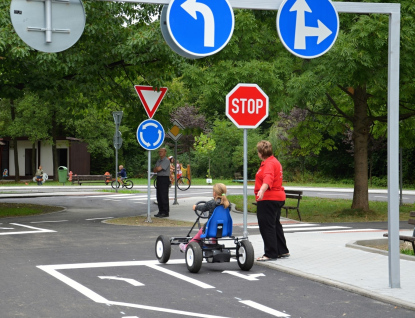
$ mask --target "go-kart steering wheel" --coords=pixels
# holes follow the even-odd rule
[[[205,211],[203,212],[198,210],[197,207],[200,204],[204,204],[207,202],[205,201],[200,201],[195,204],[196,206],[195,210],[194,210],[197,216],[203,219],[207,219],[209,216],[209,211]]]

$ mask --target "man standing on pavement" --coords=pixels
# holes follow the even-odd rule
[[[169,179],[170,173],[170,162],[168,158],[166,158],[166,153],[167,153],[165,148],[160,148],[158,152],[160,157],[157,161],[153,172],[157,173],[157,187],[156,192],[159,211],[155,216],[160,218],[169,217],[169,193],[170,177]]]

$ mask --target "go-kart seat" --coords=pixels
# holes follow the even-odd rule
[[[233,223],[232,220],[229,207],[225,208],[221,204],[215,208],[211,217],[208,221],[204,232],[201,236],[201,238],[220,238],[230,236],[232,236]]]

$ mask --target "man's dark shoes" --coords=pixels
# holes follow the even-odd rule
[[[154,215],[154,217],[161,218],[169,217],[170,216],[166,214],[162,214],[158,213],[159,214]]]
[[[290,257],[290,254],[289,253],[285,253],[285,254],[278,255],[277,259],[278,258],[286,258]]]

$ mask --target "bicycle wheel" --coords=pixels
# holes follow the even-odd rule
[[[178,180],[177,185],[180,190],[184,191],[188,189],[189,189],[190,185],[191,185],[191,181],[186,177],[180,177]]]
[[[124,187],[128,189],[132,189],[133,187],[133,182],[130,180],[126,179],[125,181],[124,179]]]
[[[111,186],[114,190],[115,189],[120,187],[120,183],[116,180],[115,180],[111,182]]]
[[[153,187],[157,189],[157,178],[155,178],[154,181],[153,185],[155,186]]]

